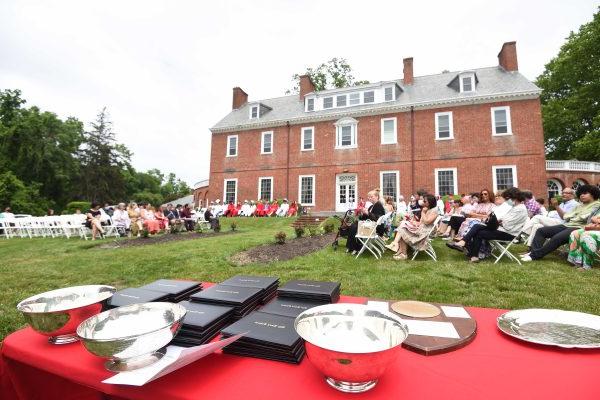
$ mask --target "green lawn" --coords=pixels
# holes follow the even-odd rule
[[[412,299],[499,308],[552,307],[600,314],[599,288],[600,270],[583,273],[577,272],[564,261],[553,256],[542,262],[529,263],[521,267],[504,260],[497,265],[487,262],[468,264],[461,254],[446,248],[442,241],[436,240],[435,244],[439,260],[436,264],[424,254],[420,254],[417,261],[393,261],[390,251],[381,261],[367,255],[356,259],[344,253],[343,247],[334,252],[331,246],[310,255],[283,262],[236,267],[229,260],[229,256],[241,250],[273,241],[273,235],[280,230],[286,231],[288,238],[294,237],[290,219],[237,219],[239,234],[147,246],[113,249],[100,249],[91,241],[85,242],[78,239],[0,239],[0,339],[25,324],[15,307],[19,301],[33,294],[62,287],[84,284],[107,284],[122,288],[141,285],[159,278],[180,278],[218,282],[236,274],[260,274],[278,276],[284,282],[296,278],[342,281],[342,294],[391,299]],[[223,221],[223,229],[229,229],[229,221]]]

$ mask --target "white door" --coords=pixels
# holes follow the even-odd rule
[[[336,176],[336,212],[346,212],[347,210],[356,208],[357,178],[357,174],[340,174]]]

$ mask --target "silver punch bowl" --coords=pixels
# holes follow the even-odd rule
[[[77,329],[77,333],[86,349],[93,354],[103,358],[109,359],[104,366],[109,370],[116,372],[133,370],[147,366],[159,360],[165,353],[164,347],[169,344],[180,328],[186,312],[185,308],[178,304],[163,302],[149,302],[136,304],[120,307],[103,312],[82,322]]]
[[[17,305],[17,309],[21,312],[29,325],[37,332],[49,337],[49,342],[55,344],[65,344],[77,341],[76,330],[79,324],[86,319],[101,312],[105,303],[113,294],[117,290],[113,287],[102,285],[86,285],[59,289],[35,295],[22,301]]]
[[[326,382],[336,389],[344,392],[359,393],[372,389],[390,364],[394,362],[400,350],[400,345],[408,335],[408,328],[400,318],[391,313],[373,309],[366,305],[338,303],[315,307],[305,311],[295,319],[295,328],[299,335],[304,339],[308,358],[326,377]]]

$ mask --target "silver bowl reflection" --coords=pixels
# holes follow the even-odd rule
[[[104,366],[109,370],[117,372],[137,369],[151,364],[159,360],[165,353],[164,347],[170,342],[180,329],[186,310],[182,305],[163,302],[150,302],[130,305],[109,310],[83,321],[77,329],[77,334],[88,351],[98,356],[109,359]]]
[[[295,319],[295,328],[299,335],[304,339],[308,358],[326,377],[327,383],[336,389],[344,392],[359,393],[372,389],[390,364],[396,359],[402,343],[408,335],[408,327],[394,314],[373,309],[366,305],[338,303],[315,307],[305,311]]]
[[[29,325],[37,332],[49,337],[49,342],[55,344],[75,343],[78,339],[75,333],[78,326],[82,321],[101,312],[105,303],[113,294],[117,290],[113,287],[102,285],[86,285],[59,289],[35,295],[22,301],[17,305],[17,309],[21,312]]]

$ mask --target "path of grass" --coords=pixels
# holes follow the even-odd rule
[[[297,278],[342,281],[342,294],[392,299],[415,299],[486,307],[509,308],[540,307],[585,311],[600,314],[600,269],[584,273],[577,272],[564,261],[554,257],[521,267],[505,261],[494,266],[490,261],[474,265],[465,262],[461,254],[447,249],[440,240],[434,244],[439,256],[437,264],[422,254],[415,262],[395,262],[389,252],[381,261],[365,255],[357,260],[344,253],[341,247],[336,253],[330,247],[306,256],[267,265],[253,264],[239,268],[229,261],[229,256],[239,251],[273,241],[273,235],[283,229],[290,239],[293,235],[289,219],[238,219],[239,234],[131,248],[111,249],[98,249],[94,244],[76,239],[0,239],[0,339],[24,325],[24,321],[15,308],[18,301],[31,295],[56,288],[82,284],[109,284],[121,288],[141,285],[160,278],[179,278],[218,282],[238,273],[261,274],[279,276],[283,282]],[[228,230],[229,222],[223,222],[223,228]]]

